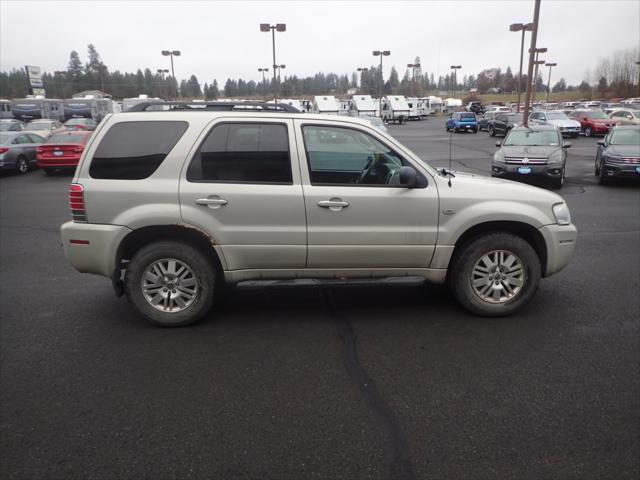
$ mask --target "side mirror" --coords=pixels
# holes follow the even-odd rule
[[[418,178],[416,170],[410,166],[402,166],[399,171],[399,181],[401,185],[410,188],[414,188],[417,184],[417,180]]]
[[[495,146],[497,147],[501,147],[501,142],[496,142]]]
[[[569,142],[563,142],[562,148],[569,148],[573,145]]]
[[[604,146],[605,145],[605,141],[604,140],[601,140],[597,141],[597,144],[601,146]]]

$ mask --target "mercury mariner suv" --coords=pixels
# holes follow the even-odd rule
[[[307,279],[335,283],[401,277],[448,284],[463,308],[482,316],[511,315],[532,299],[541,279],[566,267],[574,251],[577,233],[564,200],[553,192],[505,180],[434,169],[389,135],[358,118],[301,114],[286,105],[170,102],[163,104],[138,104],[129,111],[106,116],[86,146],[68,192],[73,220],[61,226],[64,249],[69,262],[79,271],[110,277],[117,294],[123,294],[146,319],[163,326],[187,325],[209,313],[225,284],[270,285],[274,280],[294,284]]]

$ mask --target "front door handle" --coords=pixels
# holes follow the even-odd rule
[[[199,205],[206,206],[213,209],[216,209],[227,204],[228,200],[222,198],[216,195],[212,196],[205,198],[196,199],[195,203]]]
[[[343,200],[339,198],[332,198],[329,200],[323,200],[318,202],[319,207],[328,208],[333,211],[339,211],[349,206],[349,202]]]

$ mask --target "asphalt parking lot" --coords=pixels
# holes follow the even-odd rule
[[[58,228],[67,218],[67,175],[46,176],[40,171],[0,177],[0,299],[2,303],[0,377],[0,477],[7,479],[315,479],[631,479],[640,477],[640,356],[640,184],[598,186],[592,170],[597,138],[570,139],[566,185],[559,193],[566,199],[579,232],[576,255],[567,269],[543,281],[534,301],[517,316],[503,319],[476,318],[464,312],[442,287],[287,288],[231,291],[216,311],[195,327],[162,330],[137,317],[124,298],[115,298],[108,279],[76,273],[63,258]],[[450,141],[442,118],[390,127],[390,132],[433,166],[447,166]],[[484,132],[451,136],[452,168],[488,176],[495,140]]]

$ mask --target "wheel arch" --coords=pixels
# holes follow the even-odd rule
[[[459,255],[466,245],[475,239],[485,234],[503,232],[512,234],[522,238],[530,244],[536,253],[540,262],[541,271],[543,276],[545,276],[547,263],[547,250],[544,238],[540,232],[534,227],[524,222],[510,221],[489,221],[474,225],[466,230],[459,236],[454,245],[454,249],[450,261],[453,262],[457,255]]]

